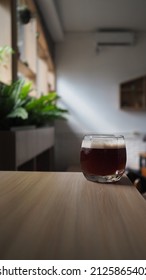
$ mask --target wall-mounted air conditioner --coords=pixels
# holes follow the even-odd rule
[[[106,31],[102,30],[97,32],[97,45],[98,47],[103,46],[130,46],[135,44],[135,32],[130,31]]]

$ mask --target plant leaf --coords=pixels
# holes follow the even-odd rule
[[[30,92],[32,87],[32,83],[31,82],[27,82],[29,83],[26,83],[22,86],[21,91],[19,96],[21,100],[27,99],[25,98],[28,97],[29,93]]]
[[[12,84],[11,89],[11,93],[15,99],[15,101],[17,101],[19,97],[21,90],[24,84],[24,80],[23,79],[19,79],[21,80],[18,80],[14,83]]]
[[[17,117],[23,119],[27,119],[28,117],[28,113],[23,107],[19,107],[17,108],[9,114],[8,113],[7,118],[16,118]]]

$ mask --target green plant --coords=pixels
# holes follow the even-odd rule
[[[21,79],[14,82],[12,84],[8,85],[1,83],[0,84],[0,128],[3,129],[7,129],[11,126],[16,125],[22,122],[22,120],[26,120],[28,117],[28,113],[26,109],[25,110],[25,105],[28,101],[29,97],[29,93],[31,89],[31,83],[26,83]]]
[[[60,108],[57,104],[57,102],[60,98],[57,94],[56,92],[51,92],[38,98],[32,97],[28,101],[25,106],[26,111],[27,109],[28,115],[28,121],[30,124],[34,124],[38,126],[47,125],[49,124],[56,119],[65,119],[65,114],[68,113],[68,110]]]
[[[65,115],[68,111],[59,107],[57,104],[59,97],[56,92],[52,92],[42,96],[38,98],[30,96],[29,94],[32,88],[32,84],[30,82],[26,84],[24,80],[20,79],[10,85],[5,85],[7,84],[0,83],[0,129],[6,130],[13,126],[20,126],[29,125],[42,126],[47,125],[51,123],[56,119],[65,119]]]
[[[30,94],[32,83],[25,83],[24,79],[20,79],[15,82],[13,82],[9,85],[0,82],[0,129],[4,129],[6,130],[13,126],[31,125],[30,124],[38,126],[47,125],[51,123],[56,119],[65,119],[64,115],[68,112],[68,111],[57,106],[57,100],[60,98],[55,91],[42,96],[38,98],[29,96],[29,92]],[[0,47],[0,65],[6,65],[8,55],[13,54],[13,50],[10,46]]]

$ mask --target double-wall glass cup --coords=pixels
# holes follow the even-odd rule
[[[85,135],[82,142],[81,148],[80,159],[81,169],[85,177],[90,181],[106,183],[115,182],[119,180],[122,176],[125,170],[126,162],[126,148],[125,143],[124,136],[120,135],[104,135],[92,134],[90,135]]]

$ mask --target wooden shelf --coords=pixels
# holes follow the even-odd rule
[[[20,60],[18,60],[18,71],[24,75],[26,77],[32,80],[35,80],[36,79],[36,75],[25,63]]]
[[[140,112],[145,111],[145,108],[141,107],[138,107],[134,106],[136,107],[125,106],[120,107],[122,108],[122,110],[134,112]]]
[[[146,76],[143,76],[120,84],[120,108],[125,110],[134,111],[142,111],[146,110]]]

